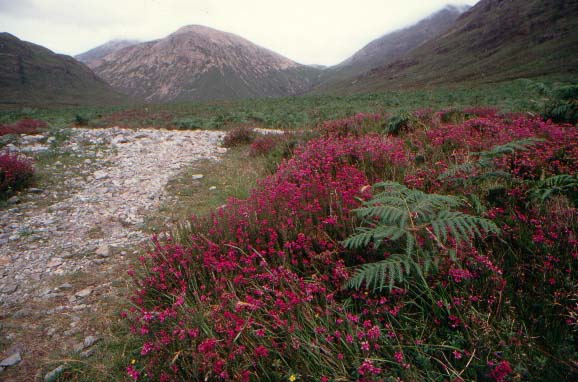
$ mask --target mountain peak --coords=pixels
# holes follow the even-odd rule
[[[216,29],[206,26],[198,24],[193,24],[189,25],[183,26],[176,31],[171,34],[175,35],[173,34],[191,33],[214,34],[227,34],[227,32],[220,31]]]
[[[205,99],[222,99],[294,95],[308,90],[319,70],[299,64],[274,52],[259,46],[237,35],[201,25],[186,25],[164,38],[113,51],[100,58],[91,66],[97,74],[122,92],[154,102],[179,101]]]
[[[455,12],[463,13],[467,11],[471,8],[471,6],[466,4],[448,4],[441,10],[457,11]]]

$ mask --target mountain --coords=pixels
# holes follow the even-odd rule
[[[152,102],[162,102],[259,97],[269,97],[293,95],[302,93],[309,89],[320,71],[313,67],[301,65],[236,35],[197,25],[190,25],[182,28],[165,38],[126,47],[112,52],[100,59],[93,69],[96,73],[119,91]]]
[[[116,40],[112,40],[104,44],[90,50],[86,52],[75,56],[74,58],[86,64],[87,66],[92,67],[97,66],[98,61],[107,55],[111,53],[126,47],[134,45],[140,42],[136,40],[128,40],[118,39]]]
[[[334,82],[358,76],[372,69],[392,62],[402,57],[410,51],[451,28],[461,14],[469,9],[469,6],[455,6],[449,5],[439,11],[411,26],[385,35],[372,41],[352,56],[341,63],[328,69],[323,73],[321,87],[331,86]]]
[[[114,90],[105,82],[93,73],[88,67],[69,56],[57,54],[41,46],[29,42],[23,41],[8,33],[0,33],[0,104],[49,104],[58,105],[93,104],[108,104],[125,101],[125,97]]]
[[[493,82],[526,77],[535,77],[553,74],[574,77],[578,76],[578,0],[481,0],[476,5],[459,17],[454,26],[445,33],[419,46],[394,62],[387,63],[354,80],[334,86],[332,90],[339,92],[355,92],[378,91],[394,87],[417,87],[464,82]]]

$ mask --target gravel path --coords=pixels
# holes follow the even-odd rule
[[[196,160],[216,158],[225,150],[218,147],[224,133],[201,131],[175,131],[148,129],[133,130],[110,128],[98,130],[77,129],[61,149],[78,160],[71,164],[54,163],[54,170],[61,177],[54,189],[34,190],[11,208],[0,212],[0,316],[6,324],[0,329],[6,349],[0,360],[20,352],[23,362],[8,369],[3,374],[27,365],[34,367],[29,355],[36,350],[43,355],[43,347],[31,346],[26,338],[35,337],[49,347],[56,342],[59,348],[66,349],[89,333],[84,332],[82,312],[93,314],[98,311],[98,304],[110,292],[112,280],[107,280],[107,275],[114,265],[123,263],[148,237],[144,232],[146,216],[157,209],[164,196],[163,191],[169,179]],[[37,151],[45,148],[30,137],[20,149]]]

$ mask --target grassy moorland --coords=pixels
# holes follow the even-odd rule
[[[505,112],[542,112],[547,98],[539,91],[535,85],[543,82],[547,87],[570,82],[571,78],[558,78],[548,77],[537,81],[521,80],[474,86],[465,85],[382,93],[341,96],[328,95],[215,102],[147,105],[142,106],[46,108],[22,108],[18,110],[0,111],[0,123],[9,123],[25,118],[45,120],[51,124],[67,126],[71,123],[96,127],[119,125],[129,127],[151,126],[186,129],[219,129],[242,124],[249,124],[262,127],[293,129],[312,127],[325,120],[341,118],[358,113],[396,113],[427,108],[435,110],[482,106],[496,107]]]
[[[252,137],[245,131],[232,128],[228,144],[235,147],[221,164],[198,164],[218,175],[210,181],[230,186],[230,194],[220,193],[208,202],[178,178],[171,185],[172,192],[185,195],[182,203],[202,206],[205,213],[183,222],[170,238],[154,238],[152,248],[129,272],[134,282],[129,304],[125,302],[108,338],[90,360],[70,359],[60,381],[128,380],[287,381],[572,381],[578,376],[576,263],[578,256],[578,133],[575,117],[576,92],[567,88],[556,92],[516,83],[505,84],[494,104],[490,90],[436,91],[368,96],[305,98],[239,102],[228,105],[164,105],[87,118],[90,125],[114,116],[116,123],[157,112],[174,119],[197,118],[203,121],[220,121],[218,128],[242,125],[305,127],[308,134]],[[515,98],[514,84],[532,97]],[[277,122],[257,122],[256,113]],[[503,105],[502,112],[479,105]],[[249,181],[228,180],[245,173]],[[559,121],[544,120],[540,110]],[[243,171],[230,171],[235,162]],[[555,92],[560,101],[552,106]],[[531,110],[532,114],[512,113]]]

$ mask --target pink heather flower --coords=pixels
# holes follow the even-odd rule
[[[264,337],[265,335],[265,330],[263,329],[259,329],[255,330],[255,335],[259,337]]]
[[[369,374],[377,375],[381,373],[381,368],[377,367],[374,366],[371,360],[367,359],[365,359],[357,371],[362,376]]]
[[[469,270],[465,269],[454,268],[449,270],[449,274],[456,283],[459,283],[464,280],[469,280],[473,278],[472,274]]]
[[[135,369],[132,365],[129,365],[126,369],[128,375],[134,380],[137,381],[140,375],[140,372]]]
[[[375,325],[370,329],[368,330],[367,335],[370,340],[374,341],[378,340],[381,334],[381,332],[380,328],[376,325]]]
[[[400,364],[402,364],[404,360],[404,356],[403,352],[399,351],[394,354],[394,359]]]
[[[452,353],[454,357],[454,358],[458,360],[462,358],[462,356],[463,356],[461,352],[457,350],[454,350]]]
[[[495,382],[503,382],[506,380],[507,376],[511,374],[513,370],[509,362],[507,361],[502,361],[497,364],[492,363],[494,362],[489,362],[488,365],[493,368],[489,374],[490,377],[494,379]]]
[[[154,318],[154,313],[152,312],[147,311],[143,311],[142,318],[145,322],[152,321],[155,317]]]
[[[151,351],[153,350],[154,346],[152,343],[147,342],[145,343],[144,343],[141,351],[141,355],[146,355]]]
[[[370,349],[369,343],[367,341],[363,341],[362,343],[361,341],[361,349],[365,351],[369,351]]]
[[[200,344],[198,345],[197,350],[200,353],[208,353],[214,350],[216,346],[217,340],[213,338],[210,338],[205,340]]]
[[[258,357],[263,358],[267,357],[269,353],[268,349],[264,346],[263,345],[259,345],[256,349],[255,347],[255,353]]]

